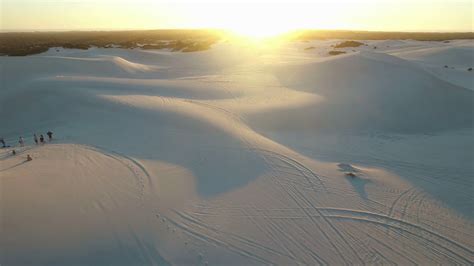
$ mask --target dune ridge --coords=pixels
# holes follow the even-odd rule
[[[451,71],[438,76],[430,67],[446,59],[453,60],[453,65],[466,66],[465,58],[457,55],[465,49],[472,52],[473,46],[461,41],[446,43],[423,43],[415,41],[364,41],[369,45],[348,49],[346,54],[330,57],[326,53],[337,40],[304,43],[290,42],[273,49],[254,49],[229,43],[220,43],[205,51],[191,54],[170,52],[96,48],[83,51],[61,49],[26,57],[1,57],[0,117],[6,117],[0,128],[0,135],[13,146],[21,134],[26,140],[26,146],[0,149],[1,221],[0,264],[102,264],[200,265],[229,264],[250,265],[273,264],[472,264],[474,257],[472,202],[472,169],[473,91]],[[54,141],[43,145],[32,144],[31,136],[48,130],[54,131]],[[31,154],[33,161],[25,162],[26,154]],[[17,150],[17,156],[10,156],[13,148]]]

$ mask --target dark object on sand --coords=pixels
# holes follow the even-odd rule
[[[357,176],[353,173],[353,172],[349,172],[344,175],[354,178]]]
[[[337,55],[343,54],[347,53],[343,51],[339,51],[333,50],[334,51],[329,51],[328,54],[331,55]]]
[[[347,173],[348,172],[356,173],[360,171],[360,170],[356,168],[349,164],[345,163],[340,163],[336,166],[338,166],[340,171]]]
[[[16,150],[13,149],[12,151],[12,155],[16,155]]]
[[[33,160],[31,156],[28,154],[27,157],[27,161],[32,161]]]
[[[343,42],[342,42],[334,46],[334,48],[339,48],[354,47],[358,47],[362,45],[364,45],[364,43],[356,41],[345,41]]]

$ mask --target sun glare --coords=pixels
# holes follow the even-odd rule
[[[210,28],[220,28],[225,29],[241,37],[257,39],[262,39],[274,37],[291,30],[295,29],[301,21],[296,18],[297,14],[301,15],[301,12],[291,13],[286,12],[289,8],[289,4],[264,4],[234,3],[227,5],[214,5],[211,7],[199,9],[202,11],[192,15],[196,24],[200,24]]]
[[[256,25],[247,25],[249,26],[244,26],[240,27],[230,28],[230,31],[235,34],[238,35],[245,37],[257,39],[263,39],[277,36],[284,33],[290,29],[274,27],[268,27]]]

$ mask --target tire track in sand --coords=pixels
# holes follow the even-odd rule
[[[146,169],[140,162],[135,159],[121,153],[105,149],[101,147],[95,146],[81,146],[84,148],[101,154],[119,162],[127,168],[128,168],[135,178],[137,182],[140,191],[139,200],[143,203],[145,195],[147,189],[151,191],[153,188],[153,184],[152,179],[150,173]]]

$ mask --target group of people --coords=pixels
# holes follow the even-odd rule
[[[45,137],[41,133],[38,139],[37,133],[33,134],[33,139],[36,145],[37,144],[44,144],[46,141]],[[5,138],[0,138],[0,143],[2,146],[2,148],[11,147],[7,145],[4,139]],[[23,147],[25,143],[23,138],[24,137],[20,136],[18,142],[21,148],[22,147]],[[49,131],[45,134],[48,136],[48,140],[51,141],[52,141],[53,137],[53,132]],[[32,158],[28,153],[27,157],[27,161],[31,161],[33,159]],[[16,151],[14,148],[12,151],[12,155],[16,155]]]
[[[41,134],[39,138],[39,142],[38,143],[38,138],[36,134],[33,135],[35,143],[37,144],[41,143],[39,144],[44,144],[45,140],[44,136]],[[49,139],[50,142],[52,139],[52,135],[54,134],[50,131],[49,131],[46,133]]]
[[[33,137],[35,144],[44,144],[45,142],[45,137],[41,133],[39,139],[36,133],[32,135],[34,136]],[[20,136],[18,142],[21,147],[25,146],[24,145],[24,140],[22,136]],[[49,141],[53,140],[52,139],[53,133],[50,131],[49,130],[46,134],[48,137]],[[5,144],[3,140],[4,146],[5,148]]]

